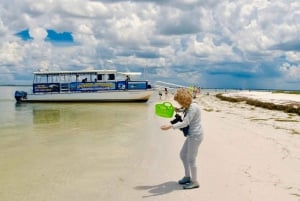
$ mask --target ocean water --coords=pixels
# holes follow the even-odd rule
[[[141,151],[147,137],[152,134],[154,114],[153,105],[157,100],[155,95],[147,103],[32,103],[16,104],[14,98],[14,90],[24,90],[24,87],[0,87],[0,195],[0,200],[54,200],[58,197],[63,197],[64,193],[59,191],[68,191],[85,186],[96,186],[92,182],[102,182],[109,181],[112,175],[126,170],[125,165],[134,153]],[[55,197],[51,198],[51,191],[55,192]],[[158,129],[156,125],[154,130]]]

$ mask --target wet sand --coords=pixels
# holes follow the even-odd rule
[[[116,134],[112,139],[97,135],[97,129],[91,125],[86,125],[76,121],[69,132],[71,139],[59,135],[49,136],[43,135],[43,129],[37,127],[41,135],[25,136],[21,139],[19,145],[15,145],[16,138],[1,145],[0,162],[0,200],[48,201],[53,200],[72,201],[93,200],[130,201],[137,200],[170,201],[195,200],[266,201],[300,201],[300,139],[299,116],[257,108],[241,103],[232,103],[221,101],[213,96],[202,95],[197,101],[202,109],[202,124],[204,128],[205,138],[199,149],[198,165],[200,188],[192,190],[183,190],[177,182],[183,175],[183,168],[178,155],[184,139],[183,135],[178,131],[161,131],[158,127],[170,120],[154,116],[154,105],[158,100],[149,103],[139,121],[121,121],[121,125],[109,124],[105,129],[113,128],[113,132],[122,135],[127,135],[127,138],[119,138]],[[121,112],[119,118],[126,119],[125,114]],[[80,131],[78,135],[73,134],[75,130]],[[107,140],[107,146],[103,145],[103,140]],[[24,139],[27,143],[22,146]],[[96,114],[93,118],[99,118]],[[126,128],[124,133],[122,127]]]

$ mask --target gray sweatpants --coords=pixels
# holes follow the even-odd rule
[[[198,153],[198,149],[200,144],[202,141],[202,136],[188,136],[186,139],[180,152],[180,157],[183,163],[184,168],[186,177],[191,177],[192,181],[197,181],[197,171],[196,158]]]

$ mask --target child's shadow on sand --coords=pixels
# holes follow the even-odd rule
[[[170,193],[177,190],[182,190],[182,188],[178,183],[173,181],[169,181],[161,184],[149,186],[138,186],[134,188],[137,190],[149,190],[147,191],[151,194],[149,195],[143,196],[144,198],[147,197],[157,196],[165,194]]]

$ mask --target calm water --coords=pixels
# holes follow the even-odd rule
[[[45,134],[52,136],[61,135],[95,135],[99,137],[110,138],[122,131],[123,136],[130,135],[132,132],[132,123],[145,121],[148,118],[147,115],[148,110],[152,104],[153,100],[150,100],[146,103],[32,103],[16,104],[14,98],[14,91],[18,89],[27,89],[23,87],[0,87],[0,109],[1,113],[0,120],[0,137],[1,141],[6,138],[18,138],[26,136],[31,136]]]
[[[147,103],[60,103],[56,104],[48,103],[29,103],[16,105],[14,98],[14,91],[23,87],[0,87],[0,200],[52,200],[48,189],[55,191],[58,198],[61,191],[72,190],[72,188],[79,188],[84,185],[93,186],[90,182],[96,180],[88,179],[98,177],[99,181],[108,180],[111,175],[120,171],[130,156],[135,152],[139,151],[136,144],[143,144],[147,135],[151,135],[151,129],[144,129],[153,127],[153,104],[155,100],[150,99]]]

